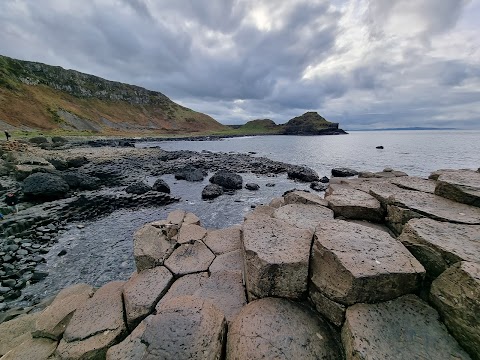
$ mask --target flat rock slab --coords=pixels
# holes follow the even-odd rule
[[[237,272],[242,274],[244,269],[244,260],[242,251],[239,249],[234,251],[217,256],[208,269],[211,273],[219,271],[228,271]]]
[[[180,229],[178,235],[177,242],[181,244],[182,244],[195,241],[199,241],[203,239],[206,235],[208,231],[204,228],[198,225],[192,224],[183,224]]]
[[[92,297],[94,293],[94,289],[92,286],[85,284],[77,284],[62,290],[55,298],[55,299],[40,315],[35,324],[35,329],[31,336],[49,338],[53,340],[59,340],[68,324],[75,311],[86,303],[86,301]]]
[[[179,276],[191,273],[207,271],[215,256],[203,242],[199,241],[195,241],[194,243],[183,244],[175,250],[165,262],[165,266],[176,276]]]
[[[438,276],[451,265],[460,261],[465,261],[480,262],[480,225],[464,225],[441,222],[425,218],[421,219],[412,219],[405,225],[402,233],[398,238],[421,263],[425,268],[429,277],[434,278]]]
[[[480,264],[468,262],[461,262],[449,268],[433,281],[430,294],[430,299],[441,315],[448,329],[462,346],[468,351],[473,359],[480,359]]]
[[[244,307],[229,328],[227,344],[227,360],[277,359],[300,359],[304,360],[315,359],[342,359],[342,351],[338,347],[327,323],[310,310],[296,302],[278,298],[264,298],[250,303]]]
[[[440,321],[436,311],[414,295],[407,295],[395,300],[377,304],[357,304],[348,308],[346,314],[346,321],[342,328],[342,340],[345,350],[347,360],[376,360],[391,359],[400,360],[423,359],[470,359],[466,352],[462,349]]]
[[[335,220],[320,224],[315,231],[311,262],[311,280],[324,295],[333,301],[348,305],[360,302],[368,303],[388,300],[417,290],[423,278],[425,269],[401,243],[383,231],[360,225],[340,220]]]
[[[372,196],[362,191],[346,186],[333,185],[332,187],[333,191],[330,191],[328,195],[324,198],[328,202],[328,206],[333,210],[336,217],[342,216],[343,217],[349,219],[365,220],[375,222],[382,222],[384,219],[385,213],[379,201]]]
[[[396,205],[410,209],[421,215],[437,220],[465,224],[480,224],[480,208],[473,207],[463,204],[432,194],[421,192],[401,189],[392,184],[377,184],[370,188],[370,194],[376,198],[381,202],[385,204]]]
[[[214,254],[218,255],[233,251],[241,248],[241,228],[237,226],[233,226],[228,228],[216,230],[208,230],[204,242],[208,247]]]
[[[322,206],[302,204],[287,204],[274,211],[274,217],[296,227],[313,231],[318,224],[323,221],[333,219],[334,215],[332,210]]]
[[[109,349],[107,356],[107,360],[119,360],[162,359],[168,360],[187,359],[196,359],[215,360],[220,359],[226,336],[226,323],[222,313],[210,302],[204,299],[190,296],[185,296],[162,303],[157,314],[147,317],[131,335],[120,344]]]
[[[419,191],[433,194],[435,191],[436,181],[432,180],[429,180],[417,177],[411,176],[406,176],[404,177],[399,177],[391,179],[391,183],[403,189]]]
[[[182,223],[182,225],[191,224],[196,225],[200,225],[200,219],[195,214],[191,213],[186,213]]]
[[[31,338],[31,331],[35,331],[35,324],[41,313],[34,313],[21,316],[0,324],[0,356],[2,356],[6,353],[19,345],[25,341]]]
[[[31,360],[38,359],[42,360],[47,359],[54,359],[54,353],[57,347],[57,342],[51,339],[43,338],[31,338],[31,337],[4,355],[1,359],[4,360]]]
[[[284,194],[285,204],[306,204],[313,205],[328,206],[327,201],[318,195],[310,193],[311,192],[297,190],[297,191],[290,192],[285,195]]]
[[[271,218],[259,217],[246,220],[243,225],[243,239],[245,263],[245,280],[249,299],[260,298],[270,296],[276,296],[290,298],[301,298],[307,290],[307,283],[312,232],[309,230],[297,228],[281,220]],[[302,205],[318,208],[318,206]],[[300,206],[298,205],[285,205],[289,206]]]
[[[438,182],[435,190],[435,194],[452,200],[458,202],[478,207],[480,207],[480,173],[472,170],[459,170],[457,171],[451,171],[442,173],[438,178]]]
[[[184,220],[187,213],[183,210],[174,210],[168,214],[166,221],[171,224],[181,226]]]
[[[247,220],[253,217],[257,217],[261,216],[268,217],[273,217],[275,210],[275,208],[267,205],[258,205],[260,206],[256,206],[254,210],[249,212],[244,216],[244,220]]]
[[[78,309],[74,314],[64,333],[64,335],[57,349],[57,355],[62,359],[87,359],[105,356],[107,349],[121,340],[126,333],[126,326],[124,319],[122,293],[124,282],[118,281],[114,281],[106,284],[96,291],[92,298],[88,299],[84,306]]]
[[[177,279],[175,281],[171,286],[167,292],[162,298],[157,305],[158,308],[161,303],[168,301],[174,298],[183,296],[188,295],[193,295],[196,291],[200,289],[206,281],[208,281],[209,276],[208,272],[202,272],[200,273],[188,274]]]
[[[123,288],[123,296],[125,308],[127,323],[130,329],[134,327],[144,318],[152,312],[160,299],[167,291],[173,279],[173,275],[166,267],[160,266],[152,269],[145,270],[140,273],[134,273],[130,279],[125,284]]]
[[[176,241],[167,237],[163,228],[157,227],[147,223],[134,234],[134,255],[137,271],[141,272],[143,270],[153,268],[157,266],[163,265],[164,262],[173,251],[176,243]]]

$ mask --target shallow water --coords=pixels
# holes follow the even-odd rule
[[[23,292],[21,298],[10,305],[23,306],[54,294],[63,288],[73,284],[83,282],[96,286],[100,286],[112,280],[126,280],[135,269],[133,255],[133,235],[143,224],[168,217],[168,213],[176,209],[182,209],[196,214],[201,220],[201,224],[208,229],[222,228],[241,223],[245,214],[252,210],[252,206],[267,203],[274,197],[281,196],[284,192],[293,188],[308,189],[308,184],[298,183],[288,179],[283,175],[275,177],[258,176],[250,174],[242,174],[245,183],[254,182],[260,185],[260,191],[251,191],[244,189],[238,190],[232,195],[225,195],[210,201],[202,201],[201,192],[208,183],[208,176],[203,182],[193,183],[174,179],[173,175],[161,176],[171,187],[172,195],[182,197],[180,202],[157,208],[143,208],[136,210],[120,210],[98,220],[82,223],[83,228],[78,228],[74,223],[69,230],[59,236],[58,241],[45,256],[47,262],[39,266],[39,270],[49,271],[49,275],[45,280],[27,287]],[[146,180],[151,186],[157,178],[151,177]],[[59,258],[58,253],[64,249],[68,252]],[[275,187],[266,187],[266,183],[276,183]]]

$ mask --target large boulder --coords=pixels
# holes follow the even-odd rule
[[[178,170],[174,173],[175,179],[180,180],[184,180],[192,182],[202,181],[206,175],[203,170],[193,167],[195,166],[188,165]]]
[[[56,199],[64,197],[69,190],[69,186],[65,180],[61,177],[57,175],[48,173],[35,173],[28,176],[24,181],[22,186],[22,190],[25,196],[25,197],[33,199]]]
[[[124,320],[122,293],[124,282],[117,281],[108,283],[96,291],[92,298],[88,299],[86,303],[75,312],[66,329],[57,349],[58,356],[62,359],[88,359],[103,358],[107,352],[108,348],[123,340],[127,330]]]
[[[94,190],[100,188],[100,179],[78,171],[74,172],[69,172],[61,175],[62,177],[67,183],[71,189],[88,190]]]
[[[414,295],[406,295],[397,299],[377,304],[357,304],[348,308],[346,314],[346,320],[343,326],[341,335],[347,360],[390,359],[402,360],[421,359],[470,359],[466,352],[462,349],[440,321],[436,311]]]
[[[310,182],[319,181],[320,179],[317,173],[313,170],[307,167],[301,166],[292,166],[292,167],[288,169],[287,174],[288,178],[289,178],[297,180],[304,182]]]
[[[398,238],[407,248],[422,264],[425,268],[430,279],[434,279],[450,266],[460,261],[467,261],[478,262],[480,258],[480,242],[479,238],[480,230],[480,225],[464,225],[441,222],[425,218],[420,219],[412,219],[405,225],[402,233]]]
[[[423,278],[425,271],[423,267],[408,251],[402,244],[383,231],[341,220],[323,221],[316,229],[312,251],[310,267],[311,281],[325,296],[334,301],[342,304],[349,305],[360,302],[370,303],[388,300],[418,290]]]
[[[357,190],[347,186],[331,185],[330,186],[328,194],[326,194],[325,199],[328,203],[328,205],[334,212],[336,217],[342,216],[343,217],[349,219],[365,220],[375,222],[383,222],[384,218],[384,210],[379,201],[370,195],[362,191]]]
[[[169,194],[171,191],[169,185],[162,179],[157,179],[151,188],[155,191],[167,193]]]
[[[155,359],[175,360],[180,359],[194,359],[217,360],[221,358],[226,336],[226,322],[222,313],[209,301],[197,297],[185,296],[163,302],[157,309],[157,314],[146,318],[122,343],[109,349],[106,360],[128,360]]]
[[[90,161],[84,156],[76,156],[66,159],[69,168],[77,168],[82,166],[88,163]]]
[[[202,199],[213,199],[218,197],[223,194],[224,191],[222,186],[214,184],[208,184],[202,191]]]
[[[312,241],[312,232],[306,229],[300,229],[280,220],[261,216],[248,218],[243,224],[243,241],[245,261],[245,281],[249,299],[253,299],[274,296],[296,299],[303,297],[307,289],[310,249]]]
[[[328,324],[309,309],[296,302],[278,298],[266,298],[251,302],[242,309],[229,328],[227,344],[227,360],[273,359],[300,359],[304,360],[325,359],[342,359],[342,353]]]
[[[332,176],[337,177],[349,177],[353,176],[358,175],[358,171],[348,168],[342,167],[344,168],[334,168],[331,170]]]
[[[480,264],[471,262],[460,262],[443,272],[438,278],[433,281],[430,292],[430,299],[444,320],[447,327],[460,344],[469,352],[473,359],[477,360],[480,359]]]
[[[209,180],[212,183],[221,186],[225,189],[241,189],[243,181],[242,177],[238,174],[229,171],[221,170],[214,174]]]
[[[145,183],[140,181],[141,182],[138,182],[131,184],[125,188],[125,190],[127,193],[136,194],[144,194],[152,190],[152,187]]]

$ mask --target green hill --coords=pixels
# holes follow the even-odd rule
[[[294,118],[290,120],[285,124],[283,126],[283,134],[292,135],[320,135],[341,134],[345,134],[345,130],[339,129],[339,124],[330,122],[321,116],[316,112],[307,112],[302,115]]]
[[[140,87],[107,80],[95,76],[44,64],[13,59],[0,55],[0,124],[4,129],[17,130],[75,133],[90,133],[110,135],[136,134],[140,135],[165,134],[204,134],[224,131],[228,128],[209,116],[192,110],[175,103],[162,93],[145,89]]]

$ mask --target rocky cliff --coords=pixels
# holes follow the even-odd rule
[[[140,87],[107,80],[95,76],[44,64],[13,59],[0,55],[0,124],[6,129],[26,129],[80,131],[109,134],[156,132],[157,133],[186,133],[218,131],[226,128],[209,116],[184,107],[172,101],[162,93],[145,89]]]
[[[302,115],[294,118],[290,120],[285,124],[283,126],[283,133],[290,135],[325,135],[346,134],[345,130],[339,129],[339,124],[330,122],[321,116],[316,112],[307,112]]]

